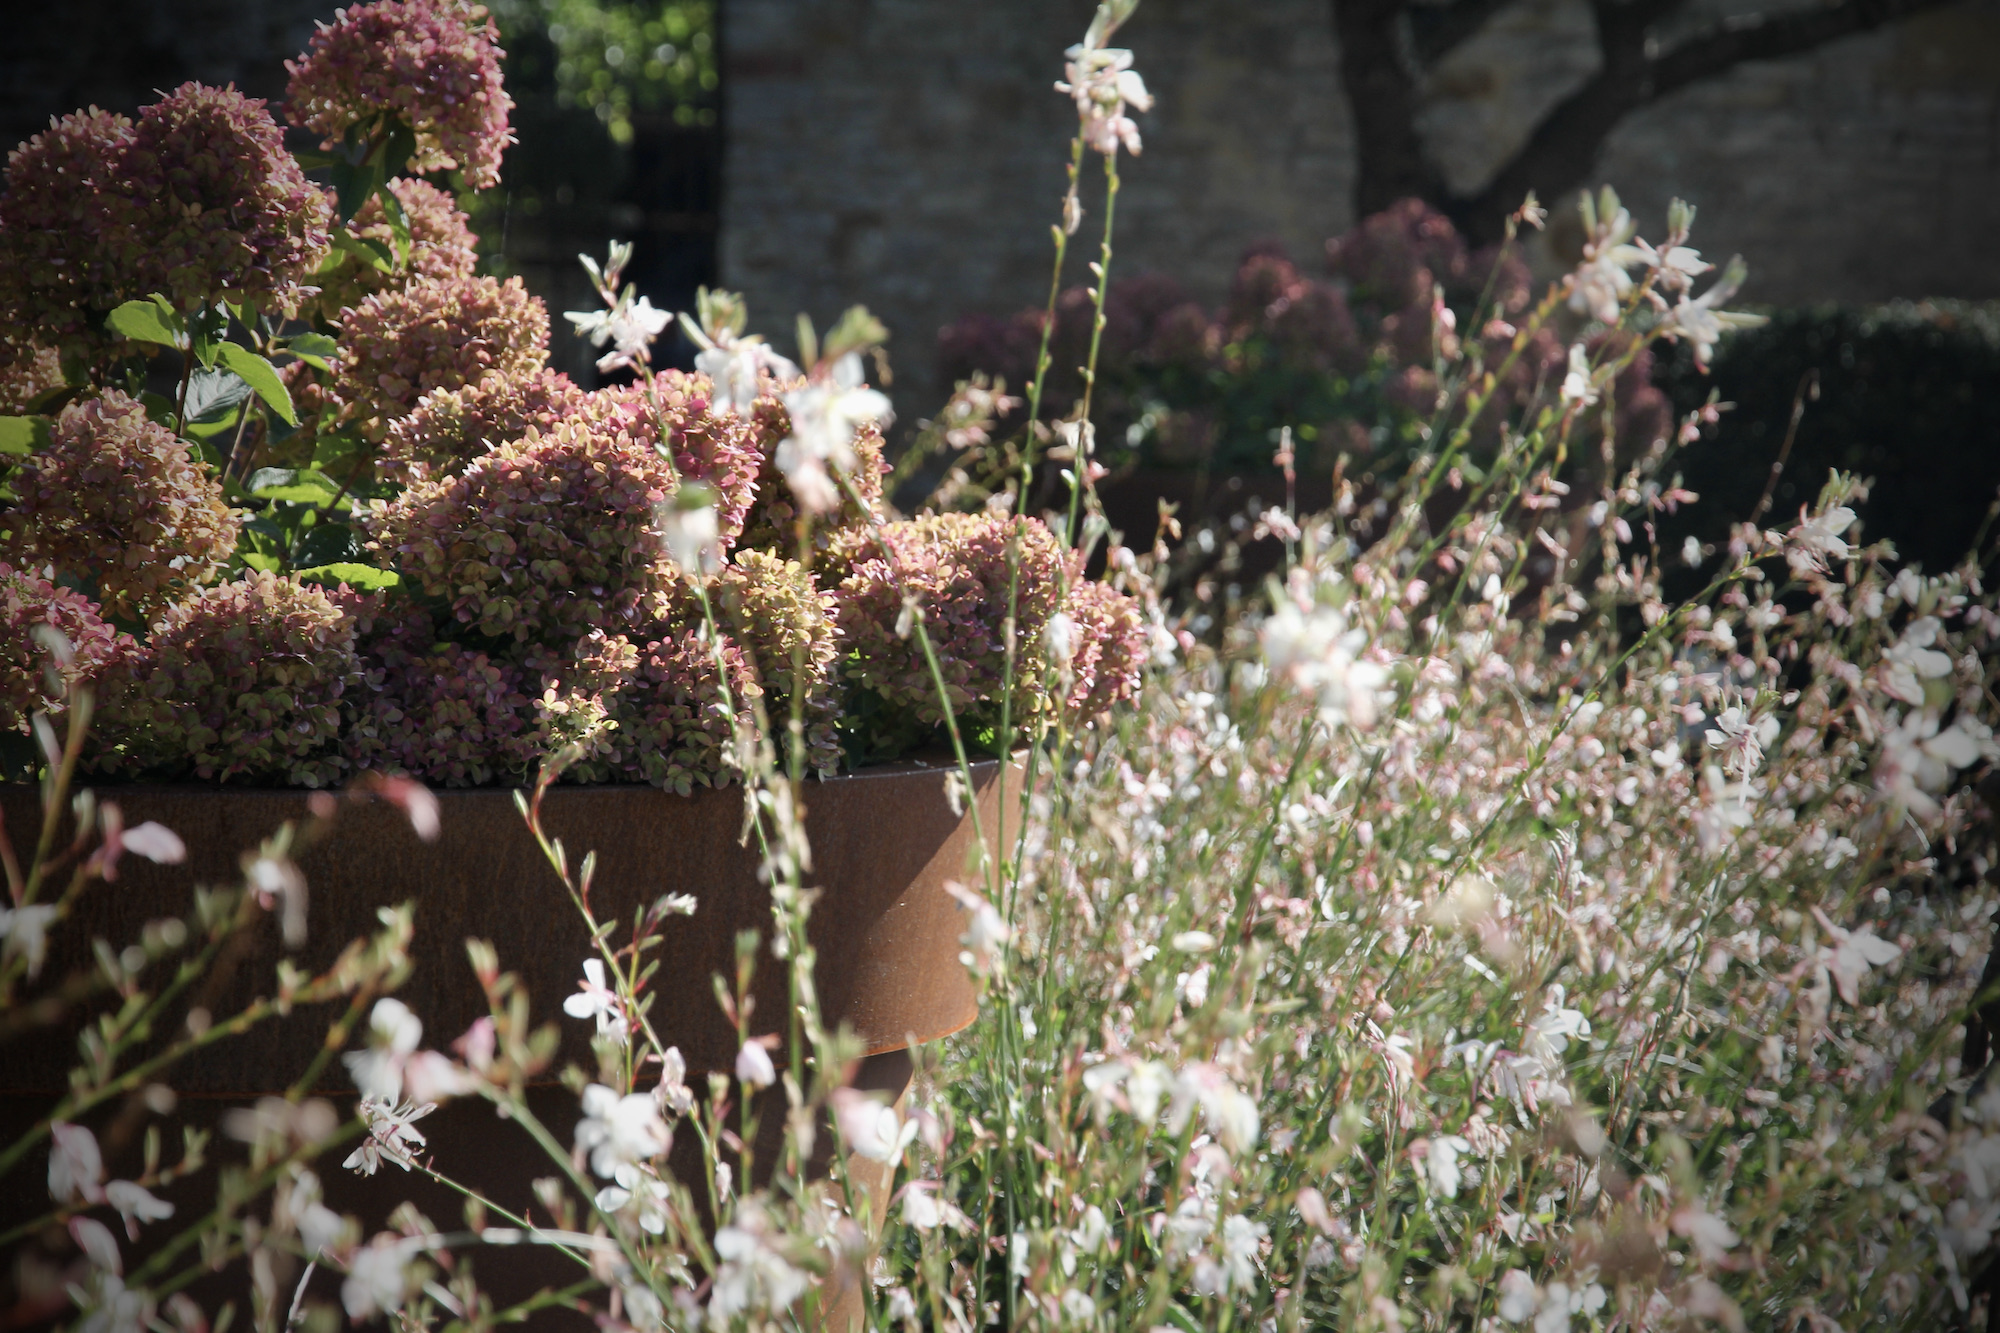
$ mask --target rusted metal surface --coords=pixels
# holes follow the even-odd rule
[[[504,968],[522,975],[536,1019],[561,1022],[559,1061],[591,1066],[590,1025],[561,1017],[560,1004],[577,986],[590,947],[586,928],[504,790],[440,791],[442,836],[426,845],[391,806],[344,802],[334,837],[299,858],[308,886],[309,939],[291,958],[302,968],[324,968],[347,942],[374,929],[379,906],[416,903],[415,970],[398,994],[426,1024],[426,1045],[444,1046],[486,1011],[462,943],[470,936],[492,941]],[[815,863],[808,882],[822,889],[809,926],[818,954],[817,984],[828,1026],[848,1023],[876,1054],[956,1032],[977,1016],[976,992],[958,957],[965,916],[943,883],[971,879],[972,817],[951,812],[945,766],[906,762],[806,785],[806,821]],[[683,797],[643,786],[551,788],[543,804],[544,829],[562,840],[574,868],[589,850],[598,853],[591,905],[601,920],[621,922],[613,944],[627,939],[634,910],[667,892],[692,894],[698,910],[666,921],[651,1019],[695,1071],[732,1067],[738,1039],[713,998],[712,976],[733,971],[734,937],[741,930],[772,931],[768,894],[757,880],[755,851],[740,845],[742,798],[735,787]],[[132,786],[102,789],[123,808],[126,824],[155,819],[185,839],[189,863],[168,868],[125,857],[116,884],[94,886],[52,945],[48,976],[87,965],[90,939],[128,944],[148,919],[188,913],[193,885],[236,882],[242,853],[305,810],[307,793],[288,790]],[[282,1089],[303,1074],[323,1038],[332,1011],[322,1006],[259,1026],[178,1066],[168,1078],[183,1093],[246,1094]],[[219,1018],[272,991],[283,948],[275,920],[266,917],[206,1007]],[[15,1044],[0,1063],[0,1091],[55,1091],[74,1057],[69,1033]],[[764,952],[757,968],[754,1031],[782,1031],[787,1002],[785,965]],[[39,819],[33,790],[0,789],[0,807],[17,839]],[[996,762],[975,768],[977,799],[990,838],[999,812]],[[337,1062],[318,1081],[328,1092],[351,1090]]]

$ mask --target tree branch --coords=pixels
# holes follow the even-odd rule
[[[1525,144],[1484,189],[1469,198],[1448,200],[1444,207],[1475,240],[1487,242],[1499,234],[1503,220],[1531,187],[1549,201],[1585,184],[1611,131],[1631,111],[1746,62],[1787,57],[1957,0],[1851,0],[1787,14],[1746,16],[1709,30],[1656,57],[1647,53],[1647,30],[1677,9],[1684,0],[1594,0],[1604,64],[1599,73],[1554,109]]]
[[[1332,0],[1333,22],[1340,46],[1341,76],[1355,120],[1358,165],[1354,204],[1362,217],[1383,210],[1400,199],[1412,196],[1436,201],[1445,195],[1443,180],[1432,165],[1417,129],[1418,91],[1403,50],[1402,33],[1403,0]]]
[[[1412,4],[1407,11],[1413,53],[1427,70],[1477,33],[1498,13],[1514,0],[1453,0],[1444,4]]]

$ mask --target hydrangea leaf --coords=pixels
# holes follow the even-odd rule
[[[129,340],[184,350],[189,346],[185,321],[161,298],[155,297],[150,299],[127,301],[111,311],[106,318],[107,329]]]
[[[288,424],[297,425],[298,419],[288,391],[272,363],[263,357],[237,344],[224,343],[219,346],[219,359],[226,368],[241,376],[272,411]]]
[[[359,591],[372,591],[400,587],[402,581],[400,575],[394,571],[354,562],[338,562],[295,571],[294,577],[301,581],[333,586],[343,583]]]
[[[331,372],[339,351],[337,342],[328,335],[308,332],[295,335],[283,341],[280,347],[281,351],[322,371]]]
[[[37,416],[0,416],[0,455],[26,456],[46,446],[51,439],[49,422],[45,418]]]

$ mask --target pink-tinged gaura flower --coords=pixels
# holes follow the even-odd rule
[[[628,1039],[629,1027],[622,1000],[616,991],[605,984],[606,971],[601,960],[593,958],[584,960],[583,967],[585,975],[577,993],[570,995],[563,1004],[564,1012],[574,1019],[595,1019],[597,1032],[622,1044]]]
[[[501,158],[509,141],[508,116],[513,104],[502,87],[501,50],[484,7],[455,0],[382,0],[337,11],[333,23],[321,25],[304,56],[287,62],[289,118],[325,137],[325,146],[332,149],[357,125],[372,130],[383,116],[402,120],[416,138],[408,169],[423,174],[460,168],[469,187],[483,190],[498,183]]]

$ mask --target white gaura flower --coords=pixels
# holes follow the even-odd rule
[[[1002,959],[1012,932],[997,910],[984,896],[954,881],[947,881],[945,887],[967,913],[967,928],[959,939],[966,947],[958,959],[977,976],[983,977],[991,974]]]
[[[1922,680],[1943,678],[1950,674],[1953,662],[1949,655],[1934,648],[1943,626],[1936,616],[1923,616],[1909,623],[1896,644],[1884,652],[1881,669],[1881,685],[1885,692],[1907,704],[1920,707],[1926,700]]]
[[[440,1104],[452,1098],[468,1095],[476,1090],[478,1083],[471,1073],[440,1052],[432,1050],[417,1051],[407,1059],[402,1069],[404,1088],[413,1102]]]
[[[1689,1204],[1675,1211],[1670,1218],[1670,1226],[1674,1232],[1692,1241],[1703,1259],[1712,1263],[1721,1260],[1739,1241],[1739,1237],[1725,1220],[1712,1214],[1695,1204]]]
[[[1066,50],[1065,80],[1055,84],[1056,91],[1069,95],[1076,104],[1083,138],[1090,148],[1106,156],[1114,156],[1121,146],[1136,156],[1143,146],[1136,125],[1126,113],[1127,105],[1142,112],[1152,109],[1153,99],[1140,75],[1132,68],[1133,58],[1129,50],[1101,45],[1111,34],[1094,21],[1085,41]]]
[[[1220,1067],[1207,1062],[1188,1065],[1175,1076],[1168,1116],[1168,1132],[1179,1134],[1195,1105],[1201,1106],[1205,1126],[1227,1152],[1240,1156],[1255,1148],[1262,1124],[1256,1100],[1240,1090]],[[1132,1095],[1128,1080],[1128,1100]]]
[[[2000,758],[2000,747],[1995,747],[1989,726],[1961,712],[1950,727],[1941,727],[1936,711],[1925,710],[1894,719],[1884,732],[1874,778],[1875,787],[1893,804],[1923,818],[1935,817],[1942,810],[1935,796],[1949,784],[1954,771],[1972,767],[1982,759]]]
[[[368,1246],[357,1251],[348,1266],[348,1275],[342,1286],[342,1303],[351,1319],[357,1323],[382,1313],[392,1313],[400,1309],[406,1297],[410,1283],[409,1266],[419,1246],[411,1240],[382,1232]]]
[[[135,1182],[116,1179],[104,1188],[105,1200],[124,1218],[128,1237],[137,1241],[140,1223],[164,1220],[171,1217],[175,1210],[173,1204],[158,1198]]]
[[[120,842],[123,850],[143,857],[157,864],[182,864],[186,859],[186,850],[183,841],[169,829],[157,822],[147,821],[121,832]]]
[[[1589,1022],[1580,1011],[1564,1007],[1565,990],[1560,986],[1551,986],[1547,1007],[1532,1020],[1525,1035],[1523,1052],[1553,1068],[1558,1067],[1572,1037],[1588,1037],[1591,1030]]]
[[[629,1029],[621,998],[616,991],[606,985],[604,964],[601,960],[593,958],[583,962],[585,976],[577,992],[566,999],[563,1006],[565,1014],[578,1019],[595,1018],[598,1034],[607,1034],[622,1045],[627,1040]]]
[[[779,444],[773,459],[802,505],[812,513],[830,513],[839,506],[839,490],[832,476],[850,471],[856,462],[852,444],[858,432],[869,425],[887,426],[895,416],[887,396],[867,386],[860,353],[849,352],[835,359],[827,380],[816,380],[782,394],[793,432]]]
[[[1508,1323],[1523,1323],[1533,1315],[1539,1303],[1540,1294],[1533,1280],[1523,1269],[1511,1269],[1503,1276],[1498,1285],[1499,1297],[1497,1313]]]
[[[746,1085],[759,1089],[768,1088],[776,1082],[777,1074],[768,1049],[762,1042],[753,1040],[742,1046],[735,1063],[735,1076]]]
[[[685,1084],[686,1066],[685,1059],[676,1047],[668,1047],[661,1058],[662,1074],[653,1096],[663,1114],[687,1115],[694,1105],[693,1091]]]
[[[348,1053],[342,1057],[364,1101],[395,1103],[402,1095],[404,1066],[422,1039],[422,1022],[401,1002],[390,996],[376,1001],[369,1018],[369,1049]]]
[[[667,1152],[671,1135],[651,1094],[635,1093],[622,1096],[603,1084],[590,1084],[582,1095],[583,1118],[575,1129],[576,1146],[589,1154],[591,1168],[602,1178],[614,1179],[620,1167],[631,1167]]]
[[[1373,727],[1386,693],[1387,673],[1380,665],[1360,659],[1368,641],[1365,630],[1349,627],[1346,617],[1337,608],[1321,605],[1303,609],[1292,597],[1283,597],[1259,629],[1266,662],[1275,674],[1290,680],[1297,688],[1317,695],[1321,718],[1329,722],[1343,721],[1362,731]]]
[[[1727,329],[1758,327],[1768,321],[1766,316],[1720,310],[1716,308],[1731,299],[1740,288],[1747,273],[1747,267],[1739,256],[1730,260],[1721,277],[1699,297],[1691,299],[1684,292],[1655,327],[1659,335],[1672,341],[1685,339],[1692,345],[1697,366],[1705,371],[1713,351]]]
[[[1787,559],[1795,572],[1802,576],[1815,571],[1824,573],[1828,559],[1844,559],[1851,549],[1842,536],[1856,520],[1855,511],[1847,506],[1837,506],[1809,516],[1802,506],[1799,523],[1787,535]]]
[[[1165,1223],[1168,1253],[1177,1257],[1184,1257],[1203,1245],[1214,1229],[1214,1203],[1197,1196],[1190,1196],[1183,1199]]]
[[[1681,245],[1671,245],[1658,250],[1643,240],[1634,240],[1633,247],[1645,264],[1655,272],[1655,284],[1660,290],[1670,292],[1690,290],[1693,278],[1714,269],[1714,265],[1702,260],[1697,250]]]
[[[103,1201],[106,1196],[101,1183],[105,1171],[98,1143],[89,1128],[65,1122],[56,1122],[51,1125],[52,1145],[48,1169],[48,1186],[52,1199],[59,1204],[66,1204],[75,1199],[93,1203]]]
[[[1901,957],[1902,949],[1896,943],[1875,936],[1872,924],[1850,931],[1834,924],[1817,905],[1811,913],[1834,942],[1831,947],[1821,946],[1818,963],[1831,974],[1842,998],[1850,1005],[1858,1004],[1858,986],[1873,967],[1887,966]]]
[[[575,326],[578,335],[586,337],[597,347],[612,346],[612,350],[598,360],[597,369],[602,373],[649,363],[651,343],[660,335],[672,317],[668,312],[657,310],[644,295],[633,301],[628,287],[614,305],[602,310],[565,313],[565,318]]]
[[[919,1232],[926,1232],[936,1228],[943,1219],[942,1209],[933,1189],[916,1187],[927,1182],[913,1182],[910,1186],[906,1186],[902,1196],[902,1221]]]
[[[1589,406],[1599,401],[1600,395],[1593,383],[1593,373],[1585,349],[1578,343],[1569,348],[1567,372],[1560,388],[1560,400],[1566,407]]]
[[[1424,1160],[1424,1170],[1433,1190],[1447,1197],[1455,1197],[1462,1181],[1462,1171],[1459,1161],[1460,1156],[1471,1151],[1471,1143],[1462,1136],[1446,1134],[1430,1138]]]
[[[718,496],[714,488],[702,482],[685,482],[676,493],[654,507],[655,526],[672,560],[689,578],[698,582],[712,577],[722,569],[724,561],[716,502]]]
[[[713,1244],[718,1263],[713,1279],[707,1312],[710,1326],[716,1330],[728,1329],[739,1316],[786,1310],[805,1292],[809,1284],[809,1275],[798,1268],[772,1243],[771,1226],[758,1206],[748,1201],[738,1210],[734,1224],[717,1229]]]
[[[1064,1291],[1060,1299],[1061,1308],[1065,1317],[1075,1323],[1087,1325],[1094,1321],[1097,1311],[1097,1305],[1093,1298],[1084,1291],[1074,1288],[1069,1288]]]
[[[1256,1260],[1261,1240],[1268,1234],[1267,1225],[1242,1215],[1236,1215],[1225,1219],[1222,1230],[1222,1245],[1225,1268],[1232,1288],[1247,1289],[1254,1284],[1256,1277]]]
[[[1074,619],[1065,612],[1057,611],[1046,623],[1043,634],[1050,660],[1059,668],[1067,668],[1072,661],[1076,644],[1077,628]]]
[[[1748,781],[1730,781],[1719,766],[1710,764],[1703,767],[1702,784],[1706,800],[1695,815],[1698,840],[1704,852],[1711,853],[1721,847],[1735,832],[1750,826],[1754,819],[1756,793]]]
[[[764,391],[764,376],[779,382],[797,380],[801,375],[799,367],[774,351],[758,337],[735,338],[726,345],[718,343],[698,353],[695,359],[696,371],[709,377],[713,386],[711,404],[716,411],[746,414]]]
[[[596,1206],[607,1214],[630,1208],[642,1230],[653,1235],[663,1234],[668,1218],[669,1189],[656,1175],[622,1163],[615,1171],[616,1184],[602,1188],[595,1197]]]
[[[1618,323],[1623,304],[1635,288],[1628,270],[1648,264],[1647,254],[1628,243],[1637,231],[1628,210],[1621,206],[1615,193],[1607,187],[1594,199],[1587,191],[1580,201],[1586,233],[1582,264],[1568,279],[1570,308],[1608,325]]]
[[[1765,749],[1778,735],[1781,726],[1775,717],[1753,718],[1743,707],[1732,705],[1718,714],[1704,734],[1705,743],[1711,749],[1723,752],[1725,773],[1746,780],[1754,774],[1761,762]]]
[[[894,1106],[876,1099],[857,1089],[847,1087],[834,1090],[831,1095],[837,1125],[843,1139],[852,1151],[869,1160],[885,1163],[897,1161],[918,1133],[916,1120],[903,1118]]]
[[[38,976],[46,956],[48,927],[58,915],[58,910],[54,905],[33,904],[17,908],[0,908],[0,961],[17,956],[25,959],[29,978]]]
[[[414,1122],[436,1109],[432,1103],[422,1105],[364,1101],[359,1109],[368,1123],[369,1135],[344,1162],[344,1167],[371,1177],[385,1160],[409,1172],[415,1164],[415,1153],[427,1143],[425,1136],[413,1128]]]

